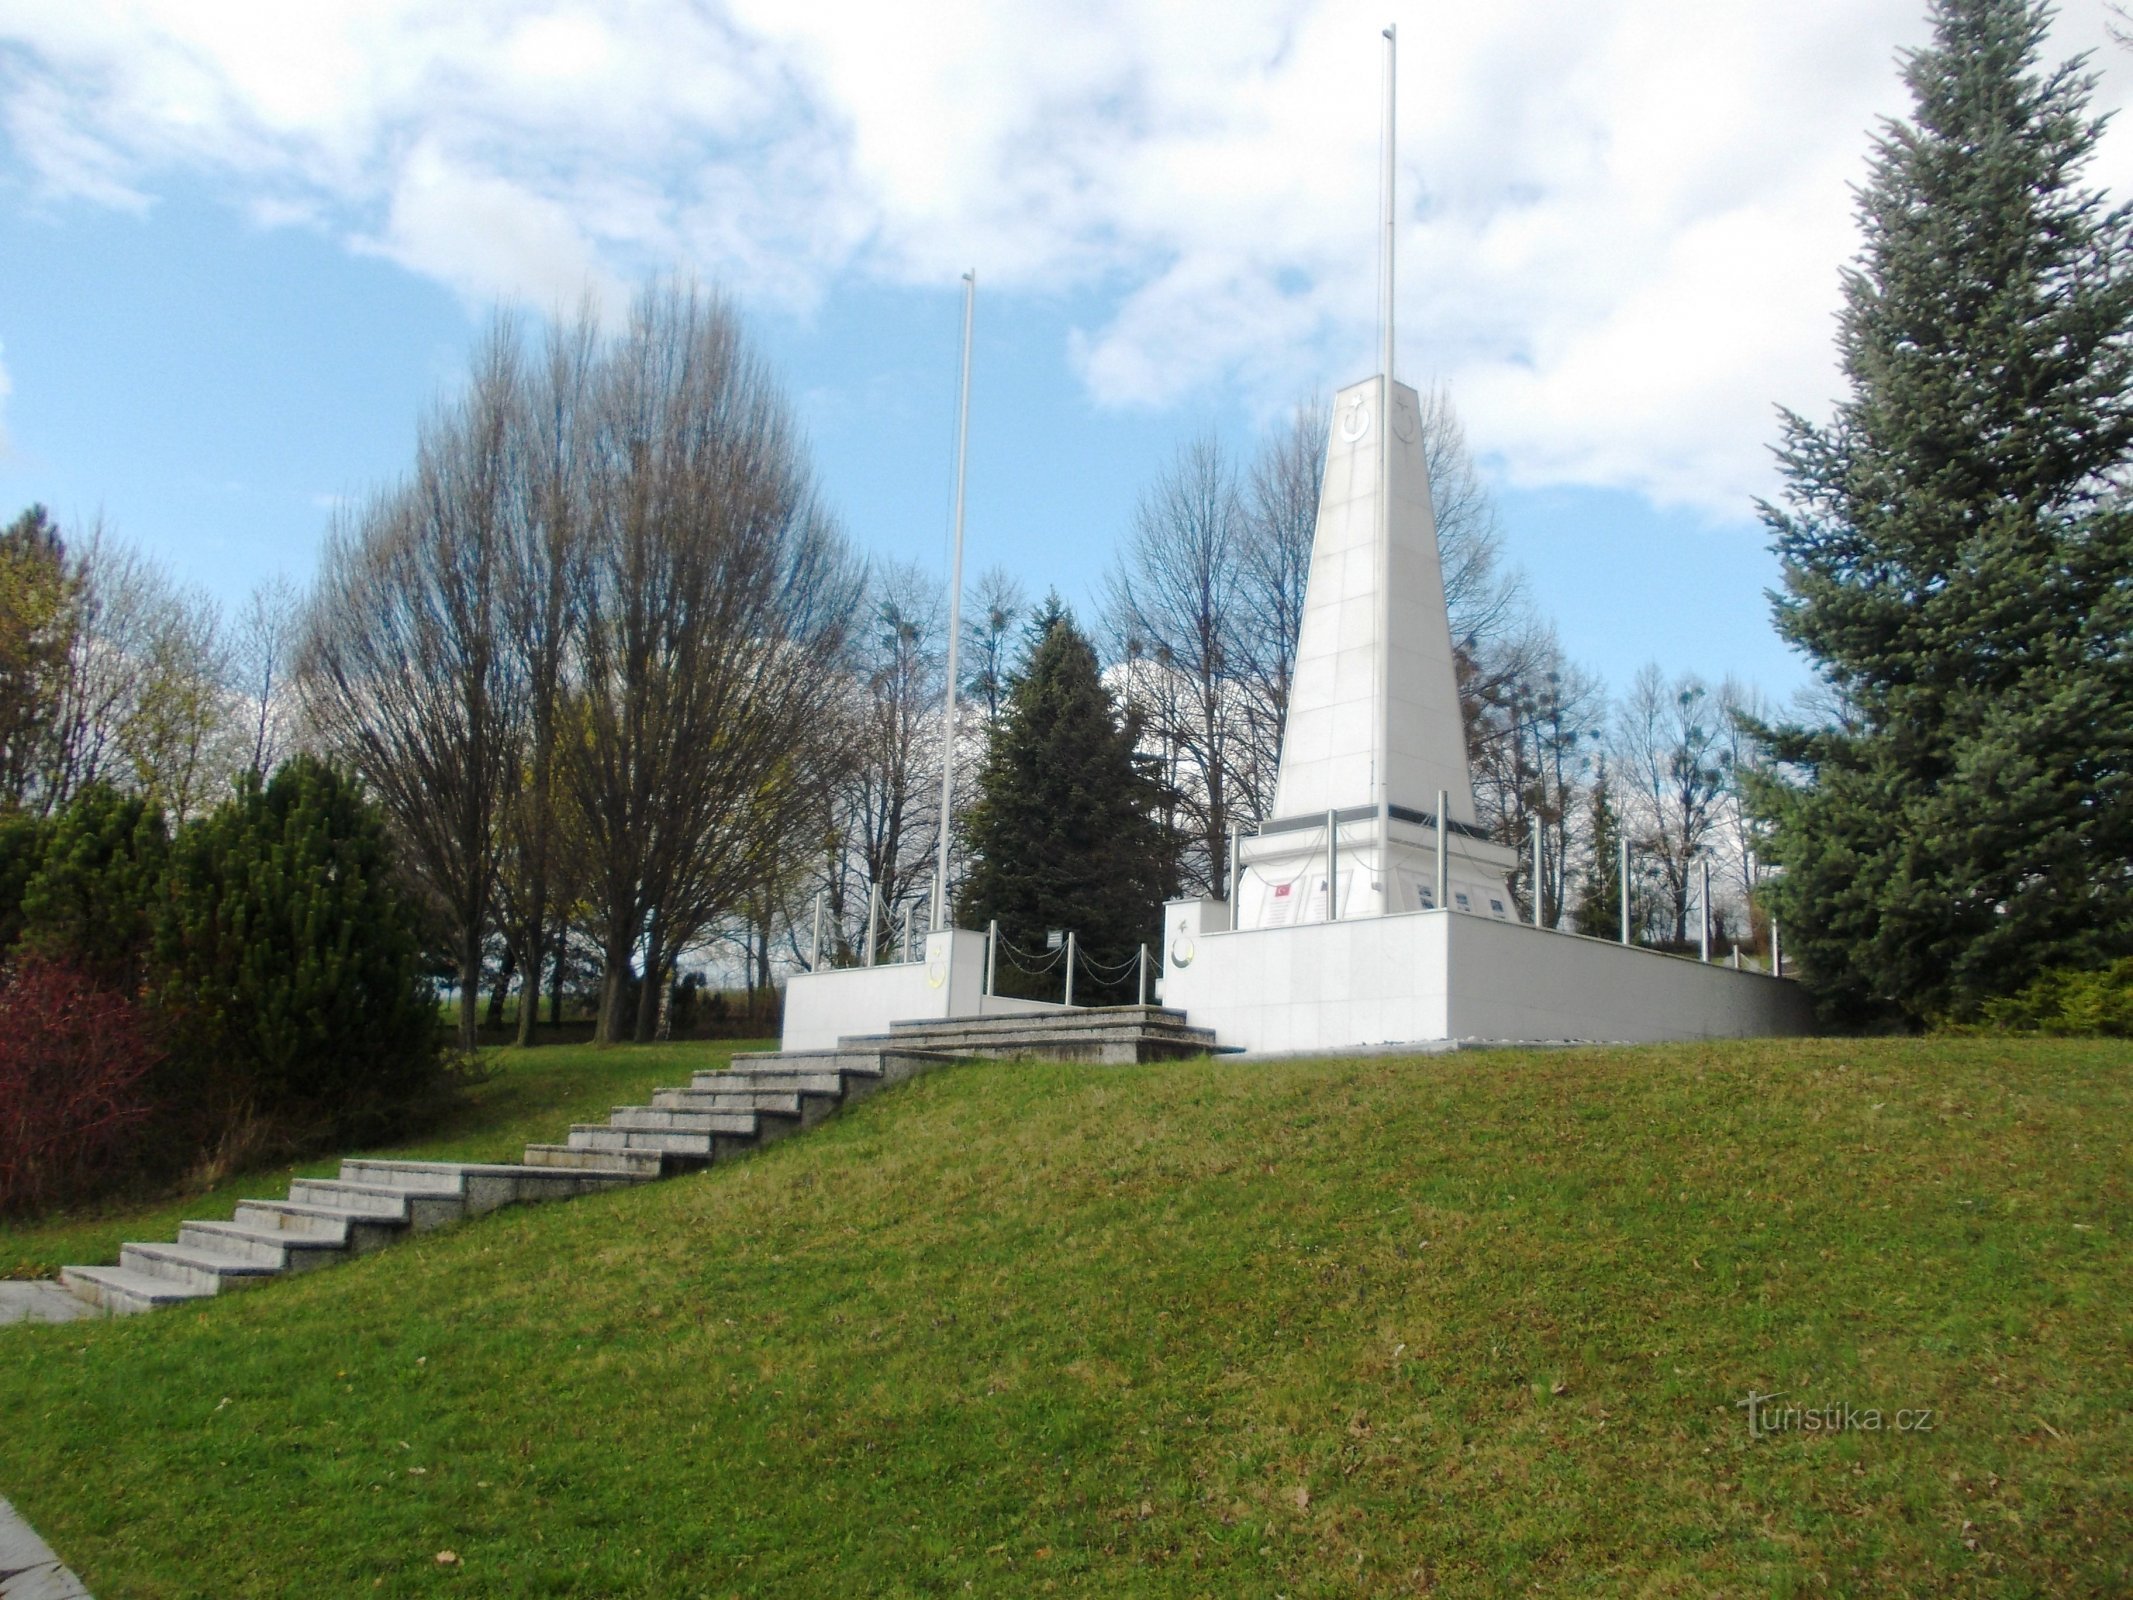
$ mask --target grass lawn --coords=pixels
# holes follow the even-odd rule
[[[733,1051],[776,1048],[775,1042],[632,1046],[601,1050],[582,1045],[484,1051],[491,1077],[469,1091],[463,1104],[429,1136],[392,1147],[348,1154],[387,1154],[409,1158],[517,1161],[528,1142],[561,1141],[572,1122],[605,1121],[614,1105],[644,1102],[655,1087],[686,1081],[690,1071],[722,1064]],[[183,1218],[227,1219],[240,1198],[283,1197],[291,1177],[333,1175],[341,1158],[255,1168],[207,1189],[146,1205],[134,1204],[79,1212],[29,1225],[0,1224],[0,1277],[51,1277],[64,1265],[115,1262],[122,1241],[172,1239]]]
[[[1498,1593],[2047,1595],[2133,1592],[2133,1050],[2102,1043],[1824,1041],[1123,1069],[971,1064],[899,1089],[749,1161],[625,1193],[509,1211],[321,1273],[153,1317],[0,1330],[0,1486],[100,1596],[1287,1595]],[[1740,1401],[1753,1391],[1883,1424],[1752,1437]],[[617,1076],[578,1104],[628,1099]],[[584,1061],[619,1076],[631,1051]]]

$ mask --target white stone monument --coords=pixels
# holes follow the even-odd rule
[[[1381,370],[1336,395],[1273,815],[1240,841],[1229,898],[1175,901],[1164,910],[1161,1002],[1229,1047],[1264,1053],[1482,1041],[1640,1041],[1809,1031],[1813,1012],[1796,985],[1773,977],[1518,923],[1509,886],[1518,855],[1477,828],[1417,396],[1393,378],[1393,31],[1388,29]],[[784,1047],[819,1051],[845,1035],[882,1032],[891,1021],[1072,1011],[990,994],[984,935],[944,928],[929,935],[922,963],[795,976],[788,987]]]
[[[1448,906],[1505,920],[1513,915],[1508,883],[1517,852],[1484,837],[1477,826],[1416,393],[1382,375],[1342,389],[1334,404],[1296,664],[1281,750],[1274,814],[1241,841],[1233,900],[1239,929],[1263,929]],[[1440,892],[1439,811],[1446,857]],[[1391,394],[1391,427],[1384,423],[1384,395]]]

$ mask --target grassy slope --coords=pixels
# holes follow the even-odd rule
[[[148,1319],[6,1330],[0,1353],[0,1488],[102,1595],[584,1595],[1021,1593],[1330,1595],[1521,1590],[1658,1593],[2121,1593],[2133,1584],[2133,1266],[2127,1252],[2133,1056],[2102,1044],[1827,1042],[1119,1070],[987,1065],[948,1070],[734,1167],[618,1195],[511,1212],[315,1276]],[[1935,1408],[1935,1430],[1748,1439],[1737,1401],[1751,1387],[1807,1404]]]
[[[579,1045],[488,1052],[484,1058],[492,1076],[469,1091],[464,1102],[446,1121],[423,1138],[365,1153],[424,1159],[517,1161],[528,1142],[561,1140],[573,1121],[605,1121],[613,1105],[643,1102],[655,1086],[685,1081],[690,1070],[719,1065],[735,1050],[776,1048],[766,1044],[666,1045],[601,1050]],[[50,1277],[63,1265],[114,1262],[124,1240],[171,1240],[183,1218],[228,1218],[241,1197],[283,1197],[291,1177],[332,1175],[340,1164],[336,1157],[293,1165],[283,1164],[245,1171],[210,1188],[156,1202],[94,1209],[29,1225],[0,1224],[0,1277]]]

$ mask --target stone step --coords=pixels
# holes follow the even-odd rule
[[[694,1074],[689,1088],[732,1093],[797,1093],[796,1085],[822,1083],[840,1085],[881,1079],[885,1072],[878,1052],[858,1052],[851,1055],[824,1059],[809,1057],[786,1062],[767,1059],[748,1067]]]
[[[133,1314],[204,1298],[214,1291],[181,1284],[171,1279],[142,1273],[121,1266],[68,1266],[61,1269],[60,1280],[74,1295],[113,1314]]]
[[[525,1148],[526,1163],[538,1169],[588,1177],[603,1176],[629,1182],[646,1181],[710,1163],[710,1156],[671,1151],[635,1149],[603,1150],[588,1149],[565,1144],[531,1144]]]
[[[653,1106],[667,1105],[674,1096],[690,1097],[683,1103],[693,1107],[699,1103],[695,1097],[708,1096],[723,1102],[762,1095],[791,1097],[816,1096],[834,1101],[843,1098],[848,1081],[842,1074],[807,1072],[791,1074],[767,1075],[738,1084],[694,1082],[688,1086],[656,1090],[652,1098]],[[855,1077],[851,1082],[863,1081]]]
[[[737,1095],[719,1091],[677,1088],[655,1090],[650,1106],[631,1109],[642,1115],[696,1116],[729,1113],[736,1109],[735,1101],[767,1099],[780,1103],[778,1110],[765,1113],[758,1108],[761,1138],[771,1139],[795,1129],[811,1128],[831,1115],[846,1101],[842,1078],[834,1078],[835,1088],[800,1090],[787,1094]]]
[[[855,1063],[852,1058],[864,1052],[846,1052],[840,1044],[840,1048],[785,1052],[745,1052],[732,1055],[727,1068],[696,1073],[696,1079],[724,1078],[762,1069],[777,1071],[811,1070],[816,1071],[861,1070],[865,1063]]]
[[[919,1051],[956,1058],[995,1058],[1021,1056],[1099,1064],[1123,1064],[1187,1058],[1214,1052],[1218,1047],[1212,1031],[1189,1026],[1182,1014],[1159,1007],[1127,1006],[892,1023],[889,1034],[850,1037],[839,1042],[844,1049],[879,1051],[887,1060],[904,1051]]]
[[[289,1203],[328,1209],[356,1210],[377,1218],[381,1225],[404,1226],[419,1232],[461,1220],[468,1213],[464,1196],[456,1189],[416,1189],[335,1179],[300,1179],[292,1182]]]
[[[212,1293],[234,1286],[249,1286],[279,1274],[276,1268],[221,1250],[176,1243],[149,1243],[127,1242],[121,1246],[120,1267],[148,1276],[165,1278]]]
[[[762,1123],[795,1120],[804,1115],[800,1095],[759,1095],[751,1096],[715,1096],[721,1100],[751,1102],[746,1104],[696,1105],[681,1107],[655,1105],[615,1107],[609,1125],[616,1128],[671,1129],[699,1132],[733,1131],[720,1125],[741,1113],[752,1114],[761,1132]]]
[[[481,1215],[505,1205],[561,1199],[661,1176],[661,1169],[621,1160],[606,1164],[588,1160],[549,1160],[534,1152],[567,1150],[568,1146],[529,1146],[521,1164],[447,1163],[368,1159],[343,1161],[343,1180],[406,1187],[417,1193],[435,1193],[441,1187],[455,1186],[469,1216]]]
[[[412,1228],[408,1217],[288,1200],[281,1201],[245,1199],[239,1202],[233,1220],[240,1225],[259,1230],[277,1229],[297,1237],[316,1237],[340,1242],[350,1253],[361,1254],[396,1241]]]
[[[1123,1005],[991,1014],[891,1022],[886,1038],[905,1043],[918,1035],[950,1029],[968,1033],[998,1032],[1011,1034],[1035,1026],[1065,1030],[1125,1026],[1154,1030],[1186,1031],[1212,1037],[1211,1030],[1192,1028],[1185,1012],[1160,1006]]]
[[[751,1147],[756,1140],[752,1129],[740,1133],[615,1127],[607,1124],[573,1125],[568,1138],[569,1149],[604,1152],[662,1152],[700,1156],[708,1160]]]
[[[280,1272],[303,1271],[338,1260],[349,1252],[344,1238],[248,1225],[240,1220],[228,1222],[189,1220],[180,1223],[177,1244],[240,1257]]]

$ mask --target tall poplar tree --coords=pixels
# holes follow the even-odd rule
[[[1816,662],[1841,711],[1829,726],[1777,730],[1775,752],[1791,771],[1753,784],[1753,801],[1773,826],[1765,857],[1784,869],[1769,895],[1803,967],[1833,1014],[1959,1015],[2055,966],[2091,965],[2133,948],[2133,356],[2133,217],[2081,181],[2103,125],[2086,110],[2093,84],[2081,61],[2039,69],[2050,9],[2024,0],[1935,0],[1932,44],[1902,60],[1914,110],[1881,130],[1858,208],[1864,247],[1845,277],[1839,346],[1848,391],[1827,427],[1784,414],[1784,506],[1762,508],[1784,568],[1777,627]]]
[[[1048,930],[1072,930],[1090,962],[1119,967],[1159,931],[1163,898],[1174,888],[1175,844],[1158,819],[1162,795],[1137,754],[1134,730],[1123,722],[1099,672],[1094,648],[1055,598],[1032,620],[1030,652],[1013,684],[1005,714],[989,746],[966,836],[970,867],[960,898],[959,919],[966,927],[997,919],[1007,940],[1035,952]],[[1132,999],[1134,979],[1128,972],[1104,984],[1085,971],[1076,982],[1076,999]],[[1030,994],[1056,998],[1061,980],[1047,973]],[[1002,990],[1017,989],[1012,962],[1000,963]]]

